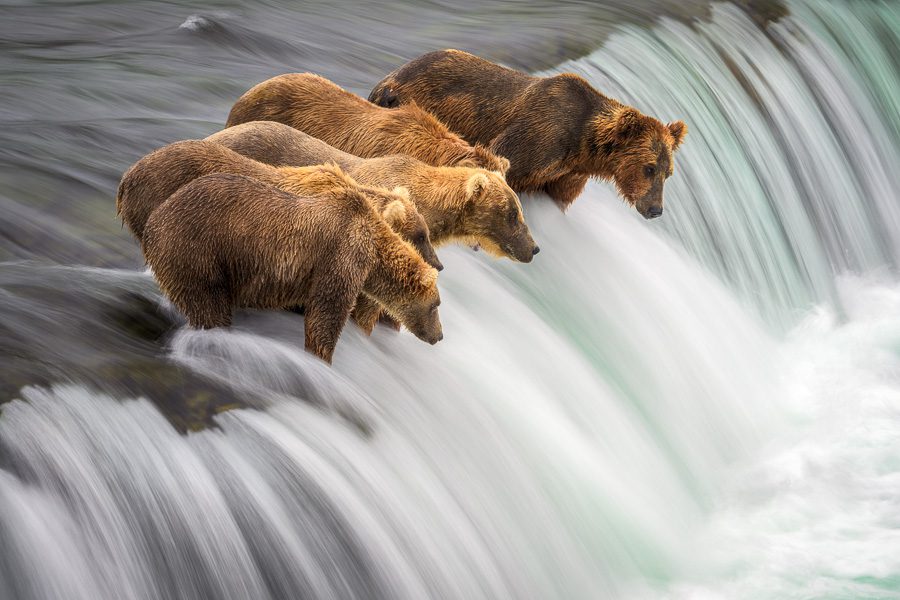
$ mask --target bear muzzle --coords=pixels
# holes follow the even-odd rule
[[[637,211],[646,219],[652,219],[660,217],[664,212],[663,184],[662,180],[658,178],[653,184],[650,190],[643,196],[634,201],[633,204]]]
[[[533,241],[526,243],[508,244],[503,247],[504,251],[509,257],[518,262],[527,263],[531,262],[535,255],[539,253],[540,249]]]

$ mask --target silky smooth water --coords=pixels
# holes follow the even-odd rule
[[[540,254],[531,265],[512,264],[461,248],[441,249],[444,341],[431,348],[407,333],[378,328],[370,339],[348,325],[330,369],[302,350],[302,316],[242,311],[230,330],[196,332],[180,325],[125,235],[110,228],[115,181],[126,165],[157,144],[213,132],[233,99],[279,57],[278,70],[314,68],[363,94],[391,62],[351,45],[356,62],[321,58],[327,35],[301,43],[287,36],[289,22],[327,24],[327,12],[267,6],[280,20],[270,38],[260,35],[260,20],[242,20],[229,10],[147,9],[171,22],[157,34],[103,36],[72,64],[73,115],[58,119],[29,105],[9,110],[0,197],[8,215],[0,233],[10,260],[0,266],[0,330],[12,400],[0,411],[0,598],[536,598],[884,598],[900,596],[900,460],[900,211],[897,190],[900,124],[900,15],[894,3],[789,2],[786,14],[769,23],[728,4],[715,4],[690,24],[669,17],[612,27],[601,48],[550,69],[579,71],[600,89],[665,120],[683,118],[691,128],[666,189],[666,215],[648,223],[617,199],[610,185],[593,182],[565,216],[540,195],[522,198]],[[53,45],[10,46],[19,73],[56,71]],[[105,14],[91,25],[129,31],[120,9]],[[196,57],[155,56],[169,46],[192,45],[201,36]],[[195,61],[199,76],[166,75],[176,60]],[[481,19],[481,27],[509,28],[496,4]],[[429,36],[417,33],[402,58],[418,55]],[[131,83],[122,93],[111,83],[120,68]],[[107,60],[101,48],[142,49]],[[48,88],[45,107],[65,98]],[[291,56],[319,56],[309,67]],[[73,193],[74,206],[60,201],[64,189]],[[560,8],[557,26],[574,15]]]

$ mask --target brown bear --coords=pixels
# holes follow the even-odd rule
[[[589,176],[614,181],[620,194],[646,218],[659,217],[663,211],[663,184],[673,171],[673,153],[683,141],[687,128],[681,120],[665,124],[598,92],[583,77],[570,73],[546,77],[536,77],[492,63],[468,53],[452,49],[428,53],[400,67],[375,86],[368,99],[384,108],[414,104],[432,113],[452,130],[471,143],[483,144],[494,153],[509,158],[511,166],[506,179],[517,192],[544,191],[564,210],[582,193]]]
[[[147,155],[132,166],[124,175],[120,183],[116,201],[118,213],[137,239],[141,240],[144,226],[152,211],[183,185],[201,176],[216,173],[231,173],[249,176],[301,196],[316,196],[320,194],[333,194],[336,187],[358,188],[372,203],[394,230],[413,244],[427,262],[439,270],[442,266],[432,246],[426,222],[410,200],[408,191],[398,187],[392,191],[372,186],[360,186],[338,167],[318,164],[314,166],[275,168],[247,157],[217,143],[201,140],[188,140],[170,144]]]
[[[500,175],[491,171],[458,167],[430,167],[408,156],[391,156],[361,160],[349,170],[361,181],[389,183],[403,181],[410,191],[410,196],[429,224],[433,242],[437,247],[454,240],[470,246],[483,248],[490,254],[523,262],[530,262],[539,249],[532,239],[517,196]],[[381,310],[372,302],[363,301],[354,308],[354,321],[369,334],[381,316]]]
[[[362,157],[374,157],[395,154],[408,154],[434,166],[464,166],[482,168],[506,173],[510,162],[478,146],[471,146],[431,115],[413,105],[408,105],[399,110],[388,110],[375,105],[341,88],[329,80],[310,73],[282,74],[261,83],[245,93],[233,106],[228,117],[226,127],[253,121],[276,121],[298,129],[346,152]]]
[[[432,243],[438,245],[453,241],[481,246],[493,254],[528,263],[539,250],[533,240],[523,216],[519,199],[502,177],[488,170],[462,167],[434,167],[408,156],[400,155],[363,159],[335,149],[311,136],[277,123],[261,121],[248,123],[228,128],[207,138],[253,159],[277,165],[304,165],[326,161],[337,163],[358,182],[379,187],[404,187],[409,189],[411,199],[428,224]]]
[[[411,199],[428,224],[432,242],[436,247],[453,241],[480,248],[497,257],[506,257],[519,262],[530,262],[539,250],[524,219],[520,200],[504,179],[495,172],[482,169],[458,167],[432,167],[408,156],[399,155],[364,160],[350,170],[359,181],[373,185],[376,180],[392,186],[401,183],[409,190]]]
[[[432,242],[437,246],[454,241],[485,250],[494,256],[507,257],[520,262],[530,262],[539,251],[524,220],[519,199],[500,175],[489,170],[457,167],[431,167],[411,157],[399,155],[379,158],[360,160],[351,170],[360,181],[404,182],[410,191],[410,196],[426,220],[432,233]],[[354,310],[354,320],[366,333],[370,332],[381,316],[381,311],[371,302],[361,302]]]
[[[277,309],[305,305],[305,348],[330,364],[337,339],[358,296],[362,293],[372,297],[421,340],[433,344],[443,339],[438,309],[437,271],[425,263],[416,251],[389,228],[365,196],[353,188],[337,187],[331,196],[302,197],[240,174],[215,174],[197,178],[175,192],[149,216],[145,229],[141,248],[163,292],[185,316],[192,327],[209,328],[230,325],[234,307]]]
[[[401,155],[369,159],[363,159],[339,150],[314,137],[282,124],[269,121],[255,121],[227,128],[206,138],[256,160],[277,166],[317,164],[323,162],[334,162],[352,175],[356,173],[373,186],[380,181],[402,181],[416,189],[410,196],[417,206],[430,207],[422,210],[440,232],[439,241],[432,236],[432,242],[438,245],[452,241],[461,241],[513,259],[528,262],[540,250],[533,242],[521,211],[521,205],[515,194],[496,174],[477,169],[432,167],[410,157]],[[361,297],[353,312],[354,321],[369,334],[383,313],[373,300]]]

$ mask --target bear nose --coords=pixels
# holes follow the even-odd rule
[[[656,218],[662,215],[664,209],[660,206],[651,206],[648,211],[648,218]]]
[[[532,251],[532,255],[535,255],[539,253],[540,252],[540,248],[538,246],[534,246],[534,247]]]

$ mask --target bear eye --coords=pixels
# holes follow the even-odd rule
[[[651,178],[655,175],[656,171],[656,167],[652,165],[648,165],[644,167],[644,174],[647,178]]]
[[[424,244],[426,240],[426,236],[424,233],[420,233],[416,238],[416,243],[420,244]]]
[[[517,223],[518,219],[518,211],[513,208],[508,213],[507,219],[509,224],[511,225],[515,225]]]

